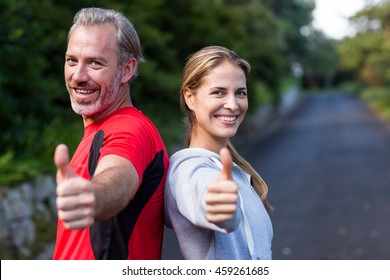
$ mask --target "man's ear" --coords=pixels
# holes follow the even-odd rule
[[[127,83],[132,79],[136,72],[137,68],[137,62],[136,58],[132,57],[125,62],[122,68],[122,75],[121,82],[123,83]]]
[[[189,88],[184,88],[182,93],[187,106],[190,110],[193,110],[194,99],[194,95],[193,94]]]

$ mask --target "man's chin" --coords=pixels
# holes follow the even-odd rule
[[[97,113],[96,112],[91,110],[89,110],[85,108],[81,108],[78,106],[72,106],[72,108],[75,113],[84,117],[90,117]]]

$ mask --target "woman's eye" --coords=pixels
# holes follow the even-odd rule
[[[241,97],[247,96],[247,92],[245,91],[239,91],[236,93],[238,96],[243,96]]]
[[[217,96],[222,96],[224,93],[222,91],[218,90],[219,91],[215,91],[211,94],[219,95]]]

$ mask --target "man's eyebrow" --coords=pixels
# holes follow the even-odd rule
[[[102,64],[107,64],[108,62],[108,61],[105,57],[99,56],[91,56],[93,57],[89,57],[85,59],[90,62],[91,61],[98,61],[104,63]],[[77,60],[77,56],[67,53],[65,53],[65,57],[68,58],[76,58]]]
[[[92,57],[88,58],[88,60],[93,61],[97,61],[102,62],[106,64],[108,63],[106,62],[108,62],[106,58],[99,56],[95,56],[97,57]]]

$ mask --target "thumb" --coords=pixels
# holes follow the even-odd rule
[[[69,168],[69,155],[68,148],[67,146],[63,144],[59,144],[56,148],[54,156],[54,162],[57,168],[57,183],[59,183],[70,178],[74,176],[74,175],[73,171]]]
[[[222,163],[221,180],[231,180],[232,178],[232,157],[229,150],[226,148],[222,148],[220,152],[221,162]]]

